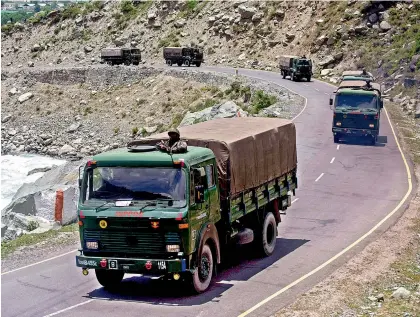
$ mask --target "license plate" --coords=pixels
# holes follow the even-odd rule
[[[166,262],[164,261],[159,261],[157,262],[158,266],[158,269],[161,270],[166,270],[167,268]]]
[[[118,269],[118,265],[117,260],[109,260],[109,269]]]

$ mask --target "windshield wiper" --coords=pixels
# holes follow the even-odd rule
[[[98,212],[100,208],[101,208],[110,204],[114,204],[115,207],[115,202],[113,201],[108,201],[104,203],[95,208],[95,212]],[[103,210],[106,210],[110,208],[111,206],[108,207]]]

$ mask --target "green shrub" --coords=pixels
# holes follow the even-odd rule
[[[133,127],[132,130],[132,134],[133,136],[137,134],[139,130],[138,127]]]
[[[266,108],[276,103],[277,99],[276,97],[265,93],[264,92],[263,90],[257,90],[251,99],[251,104],[254,112],[257,113],[261,110]]]
[[[175,33],[171,32],[165,37],[159,40],[158,44],[158,48],[167,47],[180,47],[179,39]]]
[[[77,4],[73,4],[67,7],[62,11],[62,15],[63,19],[73,19],[77,17],[78,15],[82,13],[81,6]]]

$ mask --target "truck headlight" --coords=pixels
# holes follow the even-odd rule
[[[86,248],[89,249],[98,249],[99,246],[97,241],[86,241]]]
[[[336,126],[341,126],[341,122],[336,122]]]
[[[180,252],[180,246],[178,245],[166,245],[166,248],[167,252]]]
[[[374,124],[369,124],[369,128],[374,128]]]

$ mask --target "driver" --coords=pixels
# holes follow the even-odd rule
[[[180,139],[180,134],[178,130],[179,129],[172,129],[168,131],[169,140],[165,141],[161,140],[156,146],[159,150],[171,153],[183,153],[187,152],[187,143],[184,141]]]

